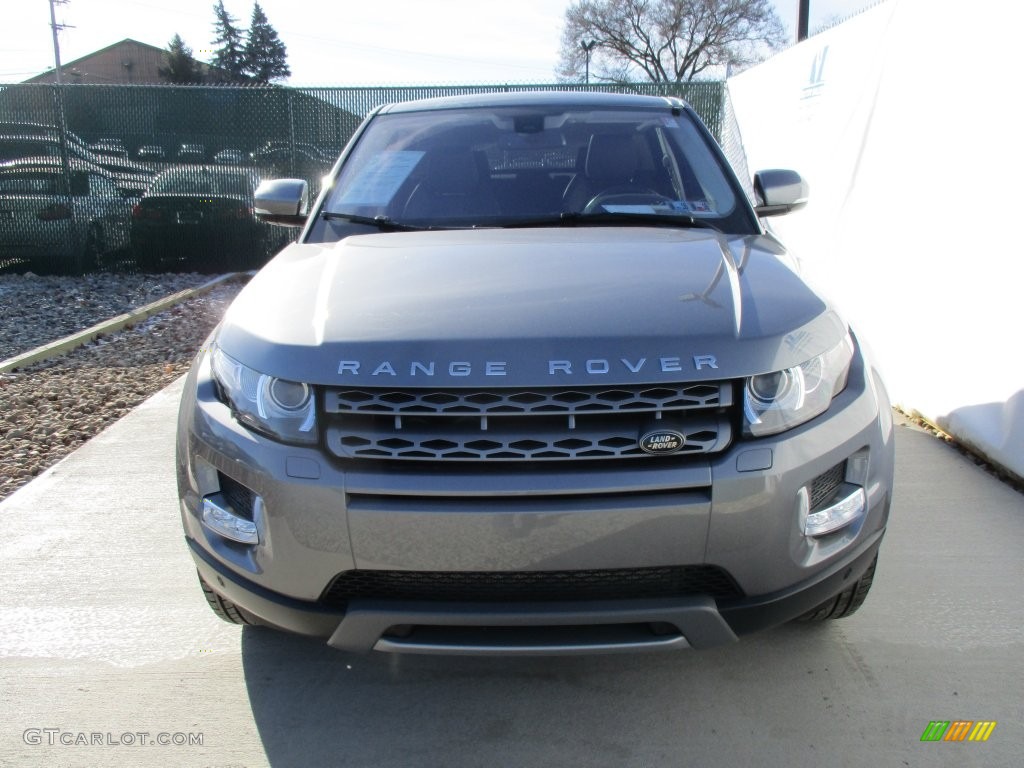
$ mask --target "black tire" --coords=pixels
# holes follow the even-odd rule
[[[132,253],[134,262],[138,270],[145,273],[160,273],[165,271],[166,266],[160,256],[156,254],[150,249],[141,249],[137,247],[132,247]]]
[[[215,592],[200,574],[199,580],[208,604],[215,614],[225,622],[238,625],[257,625],[258,621],[252,616],[244,611],[232,602]]]
[[[95,225],[90,225],[86,233],[84,245],[80,257],[79,261],[75,268],[77,274],[82,274],[96,270],[98,268],[104,247],[102,231]]]
[[[844,618],[856,612],[865,601],[872,584],[878,558],[877,554],[861,577],[848,588],[837,595],[825,601],[796,620],[812,623]]]

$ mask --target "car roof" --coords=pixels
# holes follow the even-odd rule
[[[52,138],[60,138],[60,127],[53,125],[28,121],[18,121],[0,120],[0,135],[7,136],[42,136]],[[64,131],[69,142],[85,146],[85,142],[76,134],[70,131]]]
[[[18,158],[0,163],[0,171],[10,173],[27,171],[32,172],[44,171],[49,172],[63,172],[62,158],[49,156],[32,157]],[[69,158],[68,163],[69,168],[74,171],[86,171],[112,178],[111,174],[105,169],[95,164],[76,158]]]
[[[222,176],[233,175],[252,175],[256,172],[249,167],[206,164],[196,164],[192,165],[177,166],[164,170],[157,174],[155,178],[190,177],[205,175],[218,175]]]
[[[28,133],[4,133],[0,134],[0,140],[12,140],[50,144],[59,143],[59,137],[57,134],[35,133],[26,132]]]
[[[0,133],[0,141],[16,141],[22,143],[29,143],[40,144],[50,146],[60,146],[61,143],[59,134],[37,133],[24,133],[20,134],[8,133]],[[69,140],[67,146],[73,151],[80,154],[90,155],[94,154],[88,146],[75,140]]]
[[[259,174],[253,169],[245,166],[225,165],[202,165],[175,167],[160,172],[152,179],[150,188],[173,181],[184,180],[192,180],[215,177],[224,178],[238,178],[243,177],[248,179],[255,188],[259,182]]]
[[[453,96],[402,102],[386,105],[379,110],[379,114],[426,111],[480,107],[550,107],[555,106],[605,108],[671,108],[681,109],[687,104],[677,97],[627,94],[563,91],[519,91],[515,92],[483,93]]]

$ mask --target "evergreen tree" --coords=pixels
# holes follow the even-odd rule
[[[199,63],[192,56],[192,49],[187,46],[179,34],[175,34],[169,44],[164,56],[166,66],[158,68],[158,73],[164,80],[174,84],[197,84],[203,82],[203,73]]]
[[[247,79],[245,73],[246,60],[245,45],[242,31],[236,26],[237,20],[226,11],[223,0],[219,0],[214,7],[215,19],[215,37],[213,44],[216,48],[210,63],[221,70],[217,75],[220,79],[232,82],[239,82]]]
[[[269,22],[258,1],[254,5],[245,51],[245,71],[254,81],[265,84],[290,76],[291,72],[287,64],[287,54],[285,45],[280,40],[276,31]]]

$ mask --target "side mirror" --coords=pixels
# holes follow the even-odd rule
[[[809,186],[797,172],[790,170],[772,169],[757,172],[754,177],[754,188],[757,200],[755,211],[759,217],[783,215],[802,208],[807,204],[809,195]]]
[[[308,198],[308,186],[306,181],[298,179],[277,179],[261,182],[254,194],[254,208],[257,218],[268,223],[292,227],[303,227],[307,221]]]

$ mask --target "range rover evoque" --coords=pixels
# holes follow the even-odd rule
[[[893,473],[893,424],[885,390],[856,335],[828,302],[810,289],[762,219],[803,206],[808,188],[796,172],[769,169],[742,184],[694,110],[678,99],[605,94],[509,93],[394,104],[372,112],[349,142],[311,207],[303,180],[281,179],[262,184],[255,203],[264,220],[303,231],[244,287],[197,359],[185,384],[177,441],[178,485],[185,533],[209,606],[227,622],[268,625],[322,638],[337,649],[427,653],[547,654],[712,647],[793,619],[821,620],[846,616],[862,605],[871,584],[889,510]]]

